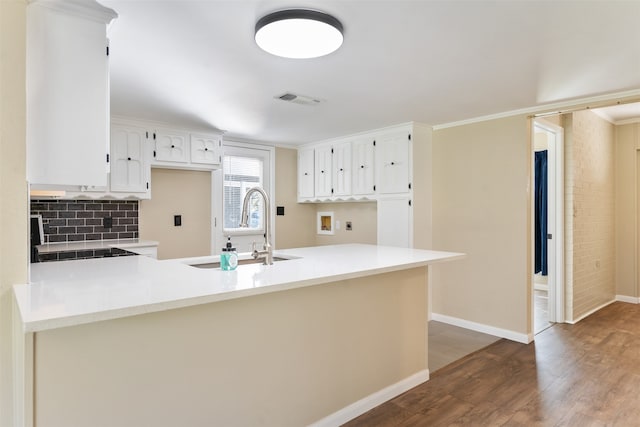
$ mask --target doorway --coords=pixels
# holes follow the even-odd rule
[[[564,321],[564,293],[563,250],[564,232],[563,228],[564,202],[564,164],[563,160],[564,132],[562,127],[542,119],[535,119],[532,136],[534,152],[533,159],[533,180],[535,184],[533,190],[534,223],[533,232],[534,275],[532,279],[533,327],[535,335],[555,323]]]

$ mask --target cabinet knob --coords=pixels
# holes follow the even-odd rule
[[[362,170],[364,167],[364,165],[359,166],[361,167]]]
[[[322,170],[321,173],[324,173],[324,170]]]
[[[207,149],[205,146],[204,151],[208,151],[208,147]]]
[[[308,176],[308,173],[305,172],[304,175],[307,176]]]
[[[395,162],[391,162],[391,165],[395,165]]]
[[[340,168],[340,172],[341,172],[345,169],[342,168]]]
[[[128,157],[127,160],[130,161],[131,161],[131,157]]]
[[[171,145],[172,150],[174,147],[175,149],[175,145]]]

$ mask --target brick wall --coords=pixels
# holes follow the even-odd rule
[[[613,125],[588,110],[569,115],[565,124],[566,133],[565,163],[566,177],[565,181],[566,213],[566,250],[567,312],[569,320],[575,320],[615,298],[615,220],[614,155],[615,134]]]
[[[40,199],[31,201],[31,214],[42,214],[45,242],[60,242],[92,240],[138,238],[138,201],[104,200],[58,200]],[[105,218],[111,218],[112,223],[110,227],[105,222]]]

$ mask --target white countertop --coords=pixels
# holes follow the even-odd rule
[[[116,239],[94,240],[71,242],[63,242],[49,243],[37,246],[38,252],[39,254],[43,254],[59,252],[79,251],[118,248],[120,249],[146,247],[158,247],[158,241],[144,240],[136,238],[132,238],[130,239]]]
[[[160,261],[142,256],[120,257],[31,264],[31,285],[14,285],[14,291],[25,332],[33,332],[213,302],[245,297],[417,267],[444,261],[463,258],[465,254],[370,245],[352,244],[346,245],[324,246],[275,251],[275,255],[293,259],[275,262],[271,267],[258,264],[240,265],[236,271],[197,268],[187,264],[215,262],[217,257],[206,257]]]

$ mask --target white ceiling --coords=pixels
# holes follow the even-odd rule
[[[355,0],[252,0],[210,1],[99,0],[120,14],[108,32],[111,42],[111,114],[168,122],[175,125],[217,128],[226,131],[227,136],[274,143],[299,144],[412,121],[435,125],[606,94],[640,91],[640,1],[558,0],[499,1]],[[336,52],[322,58],[299,60],[276,58],[258,49],[253,39],[255,21],[265,14],[286,7],[308,7],[331,13],[345,25],[345,44]],[[304,106],[273,99],[287,91],[324,100],[319,106]]]

